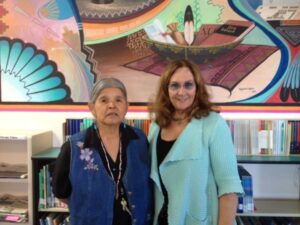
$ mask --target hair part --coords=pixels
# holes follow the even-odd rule
[[[116,78],[104,78],[102,79],[97,81],[94,85],[92,89],[90,94],[90,98],[89,103],[95,103],[97,98],[102,91],[107,88],[117,88],[122,92],[124,96],[126,101],[127,101],[127,91],[124,84],[118,79]]]
[[[172,119],[175,109],[170,100],[168,88],[171,78],[176,71],[180,68],[186,67],[190,70],[193,76],[196,87],[195,99],[191,106],[187,112],[190,116],[190,118],[199,118],[203,116],[207,116],[210,111],[215,111],[215,107],[210,101],[210,96],[205,85],[205,81],[201,75],[198,66],[191,62],[185,59],[180,60],[171,61],[168,65],[165,71],[161,76],[156,97],[155,98],[154,102],[149,104],[149,110],[153,117],[155,122],[161,127],[166,127],[171,123]]]

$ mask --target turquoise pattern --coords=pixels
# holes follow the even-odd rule
[[[25,43],[19,39],[10,39],[6,37],[0,37],[0,61],[1,83],[2,94],[1,99],[2,102],[10,101],[21,102],[53,102],[70,100],[70,88],[65,83],[64,75],[57,70],[56,63],[48,59],[47,53],[41,50],[38,50],[33,44]]]

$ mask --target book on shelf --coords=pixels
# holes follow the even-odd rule
[[[300,154],[300,128],[299,121],[295,121],[283,119],[267,120],[259,120],[252,119],[248,120],[228,120],[227,123],[229,124],[231,133],[232,133],[233,143],[235,148],[236,154],[241,155],[275,155],[281,156],[293,154]]]
[[[243,187],[244,193],[244,195],[238,196],[238,201],[239,203],[237,212],[240,213],[253,212],[254,210],[254,206],[253,187],[253,183],[251,174],[242,166],[240,165],[238,165],[238,170],[241,181]]]
[[[57,208],[61,208],[66,209],[67,205],[63,203],[57,198],[54,196],[52,186],[52,177],[53,165],[55,164],[46,164],[40,169],[39,174],[39,201],[38,208],[40,209]]]
[[[201,47],[202,46],[221,45],[230,43],[238,41],[245,37],[255,26],[255,23],[251,21],[233,20],[228,20],[218,28],[212,33],[208,35],[205,39],[200,42]]]
[[[239,215],[238,217],[237,215],[236,220],[237,225],[244,225],[244,224],[241,217]]]
[[[245,225],[252,225],[250,217],[246,217],[242,218],[242,224]]]
[[[63,125],[63,130],[64,140],[67,140],[69,137],[70,136],[83,130],[87,128],[93,124],[94,120],[95,119],[89,118],[67,118],[64,124]]]
[[[277,224],[274,219],[273,217],[259,217],[259,220],[261,224],[266,225],[277,225]]]
[[[54,225],[54,221],[57,221],[56,217],[57,218],[59,213],[57,213],[51,212],[53,213],[49,213],[46,217],[46,221],[47,225]]]
[[[300,154],[300,121],[289,121],[288,126],[291,131],[290,130],[291,135],[290,144],[290,153],[293,154]]]
[[[151,120],[147,119],[125,119],[125,121],[124,122],[129,125],[133,127],[135,127],[140,129],[146,134],[144,135],[148,135],[149,130],[151,122]]]
[[[282,225],[280,224],[287,225],[296,225],[300,224],[300,219],[295,217],[275,217],[273,218],[276,223]]]
[[[258,121],[256,120],[232,120],[227,122],[230,123],[230,129],[232,133],[233,141],[236,152],[239,155],[253,155],[258,154],[258,132],[257,134],[258,128]]]
[[[94,119],[92,118],[79,118],[77,119],[67,118],[63,126],[63,132],[65,142],[70,136],[83,130],[88,128],[89,127],[94,123]],[[146,119],[126,119],[125,118],[124,123],[129,125],[140,129],[144,131],[145,135],[149,134],[148,133],[151,121],[152,120]]]
[[[45,213],[44,215],[40,216],[39,221],[39,225],[70,225],[69,215],[64,213],[56,212],[53,212],[49,213]]]
[[[38,174],[39,191],[39,201],[38,208],[41,209],[46,208],[46,199],[44,197],[44,174],[43,170],[40,170]]]
[[[259,154],[266,154],[271,155],[273,150],[273,126],[272,121],[268,120],[261,120],[260,123],[259,131],[258,131],[259,149]]]
[[[39,225],[47,225],[46,222],[46,216],[44,215],[42,216],[40,216],[38,220],[39,220]]]
[[[259,217],[247,217],[249,220],[251,224],[252,225],[264,225],[262,224],[261,223],[259,219]]]

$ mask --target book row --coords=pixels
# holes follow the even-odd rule
[[[227,120],[229,126],[232,133],[233,142],[235,147],[236,153],[239,155],[279,155],[300,154],[300,121],[284,120],[277,119],[277,120],[244,120]]]
[[[300,121],[286,120],[277,119],[275,120],[266,120],[245,119],[241,120],[226,120],[230,128],[236,152],[239,155],[279,155],[300,154]],[[64,126],[64,140],[66,140],[69,136],[89,127],[95,121],[90,118],[83,118],[81,119],[66,119]],[[147,136],[151,121],[152,120],[147,119],[126,119],[123,123],[142,129]]]
[[[50,212],[52,213],[46,213],[39,218],[39,225],[70,225],[70,222],[69,215],[66,213]]]
[[[258,155],[262,154],[273,155],[279,155],[300,154],[300,121],[282,120],[247,120],[227,120],[229,126],[231,131],[235,148],[238,155]],[[65,140],[71,135],[89,127],[95,121],[90,118],[84,118],[82,119],[66,119],[64,126],[64,134]],[[123,122],[136,127],[142,129],[147,136],[149,128],[151,122],[148,118],[144,120],[140,119],[127,119]]]
[[[45,164],[40,170],[38,175],[39,179],[39,203],[38,208],[40,209],[53,208],[67,208],[67,205],[62,202],[54,196],[52,189],[52,183],[51,185],[52,179],[52,173],[54,164]]]
[[[63,126],[63,130],[64,140],[67,140],[69,136],[81,131],[89,127],[94,123],[94,119],[90,118],[83,118],[77,119],[67,118]],[[125,118],[124,123],[140,129],[143,130],[146,135],[148,134],[150,123],[152,121],[145,119],[147,120],[137,119],[126,119]]]
[[[46,164],[40,169],[39,174],[39,209],[60,208],[61,210],[65,209],[67,212],[67,205],[58,200],[54,195],[52,191],[51,179],[52,179],[53,164]],[[242,166],[238,164],[238,170],[239,174],[245,194],[238,198],[239,203],[237,213],[244,213],[253,212],[254,210],[253,186],[252,177],[250,173]]]

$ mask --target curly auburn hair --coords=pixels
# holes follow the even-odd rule
[[[171,78],[177,69],[184,67],[188,68],[191,72],[194,78],[194,81],[196,85],[196,92],[194,102],[188,110],[188,114],[190,115],[190,119],[193,118],[199,118],[203,116],[207,116],[210,111],[216,111],[216,107],[210,102],[209,97],[210,97],[205,85],[205,82],[199,71],[198,66],[187,60],[183,59],[181,60],[177,60],[170,62],[165,71],[161,76],[158,88],[154,102],[149,104],[149,110],[153,117],[155,122],[161,127],[166,127],[171,124],[172,119],[175,109],[171,102],[169,97],[168,86]]]

